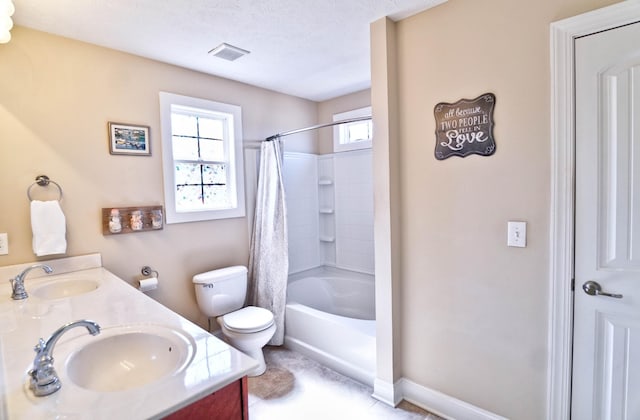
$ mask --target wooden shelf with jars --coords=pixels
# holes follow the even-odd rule
[[[116,207],[102,208],[102,223],[103,235],[113,235],[138,232],[159,230],[163,229],[164,221],[164,214],[162,206],[139,206],[135,207]]]

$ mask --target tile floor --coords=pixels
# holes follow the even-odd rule
[[[441,418],[404,401],[395,409],[371,397],[372,389],[360,383],[333,371],[306,357],[282,347],[265,347],[264,352],[268,370],[261,377],[249,378],[249,416],[251,420],[285,420],[292,419],[315,420],[325,419],[334,420],[368,419],[375,420],[442,420]]]

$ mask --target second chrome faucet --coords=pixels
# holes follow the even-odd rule
[[[32,270],[37,268],[41,268],[48,274],[52,273],[53,269],[49,266],[45,264],[34,264],[24,270],[13,279],[10,280],[12,288],[12,293],[11,297],[15,300],[19,300],[26,299],[28,295],[24,286],[24,281],[27,274]]]

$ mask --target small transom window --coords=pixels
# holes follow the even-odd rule
[[[362,120],[338,125],[334,127],[334,152],[371,148],[373,135],[372,120]],[[371,106],[338,114],[334,114],[333,118],[334,122],[358,117],[371,116]]]

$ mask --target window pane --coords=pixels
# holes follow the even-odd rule
[[[352,142],[362,141],[365,140],[369,140],[370,135],[369,130],[369,124],[366,122],[359,122],[357,123],[351,124],[347,126],[348,133],[347,138],[347,142],[351,143]]]
[[[203,184],[216,184],[223,185],[227,183],[226,169],[224,164],[217,164],[213,165],[203,165]]]
[[[172,113],[171,116],[171,127],[173,135],[188,136],[197,136],[197,119],[195,116],[191,116],[182,114]]]
[[[225,185],[220,186],[205,186],[204,189],[205,205],[209,208],[227,208],[231,207],[229,197],[229,188]]]
[[[203,160],[210,161],[225,161],[224,142],[221,140],[211,140],[201,139],[200,144],[200,156]]]
[[[198,142],[196,138],[186,137],[173,136],[173,141],[172,145],[173,153],[173,158],[177,160],[196,160],[199,158],[198,149]]]
[[[176,202],[176,211],[181,212],[191,211],[198,210],[202,209],[202,197],[201,193],[202,191],[200,186],[177,186],[175,198]]]
[[[202,183],[201,170],[200,171],[201,164],[181,163],[175,163],[175,181],[176,185],[194,184],[199,185]]]
[[[225,185],[219,186],[208,186],[178,186],[176,189],[176,210],[180,212],[197,211],[206,210],[231,208],[230,191],[229,187]]]
[[[200,137],[215,139],[224,139],[224,130],[223,126],[224,124],[223,120],[200,117],[199,120],[199,131]]]

